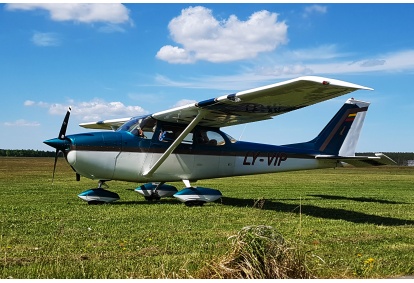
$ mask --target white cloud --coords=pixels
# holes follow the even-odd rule
[[[117,3],[109,4],[92,4],[80,3],[58,4],[52,3],[38,4],[34,3],[16,4],[6,4],[6,10],[12,11],[21,10],[26,11],[37,10],[39,9],[48,11],[52,20],[57,21],[72,21],[84,23],[103,22],[108,22],[114,24],[118,24],[128,22],[130,21],[129,14],[129,10],[124,5]]]
[[[314,72],[313,71],[305,65],[299,64],[295,64],[293,65],[271,66],[265,66],[260,68],[255,71],[256,74],[263,76],[281,77],[282,76],[293,76],[310,75]]]
[[[290,70],[289,66],[298,66],[292,70],[296,70],[299,72],[291,72],[297,75],[317,74],[336,74],[357,73],[380,72],[389,72],[412,71],[414,70],[414,50],[404,50],[386,54],[371,55],[373,57],[357,59],[357,60],[348,58],[357,56],[356,55],[348,56],[344,54],[339,54],[335,55],[335,52],[331,53],[331,58],[321,58],[325,60],[318,60],[319,57],[318,52],[313,53],[309,51],[309,54],[314,56],[308,56],[302,62],[297,64],[291,62],[295,62],[295,56],[286,59],[289,63],[277,65],[273,63],[268,65],[264,65],[259,68],[255,69],[255,74],[262,75],[266,73],[262,70],[267,70],[271,75],[271,70]],[[289,72],[281,72],[279,77],[284,77],[286,74],[289,78]],[[301,67],[304,72],[300,71]],[[278,71],[273,74],[277,75]]]
[[[372,67],[380,65],[384,65],[386,62],[385,60],[377,59],[370,59],[372,60],[367,60],[361,63],[360,66],[363,67]]]
[[[172,106],[173,108],[182,106],[190,104],[193,104],[197,102],[196,100],[184,99],[180,100],[176,103],[176,104]]]
[[[326,74],[351,73],[381,72],[397,72],[410,70],[414,70],[414,50],[408,50],[382,55],[374,56],[374,58],[369,58],[353,61],[339,61],[329,62],[318,64],[310,64],[307,66],[315,72],[313,73]]]
[[[335,44],[326,44],[311,48],[301,49],[297,49],[290,51],[285,52],[282,57],[286,57],[290,60],[319,60],[317,61],[324,60],[333,59],[348,56],[351,54],[343,53],[339,53]]]
[[[191,88],[193,87],[191,83],[192,82],[179,82],[171,79],[165,76],[157,74],[154,79],[156,83],[166,86],[170,86],[184,88],[190,87]]]
[[[323,14],[327,13],[327,6],[318,5],[314,4],[316,5],[313,5],[305,7],[303,16],[306,17],[310,16],[312,14]]]
[[[185,49],[174,46],[168,45],[161,47],[156,56],[158,58],[162,60],[166,61],[170,63],[192,63],[196,61],[194,55],[189,53]]]
[[[212,14],[211,10],[200,6],[195,7],[190,7],[182,10],[181,15],[171,20],[168,27],[170,31],[171,38],[183,47],[167,45],[161,48],[155,57],[170,63],[192,63],[199,60],[203,60],[216,63],[221,62],[227,62],[252,58],[256,57],[259,53],[275,50],[278,46],[287,42],[287,25],[283,22],[277,22],[277,13],[271,13],[265,10],[257,12],[251,15],[247,21],[240,21],[235,15],[231,15],[227,20],[218,21]]]
[[[20,119],[13,122],[5,122],[4,124],[5,126],[16,127],[35,127],[40,126],[40,123],[39,123],[35,121],[27,121],[23,119]]]
[[[35,102],[30,100],[26,100],[24,103],[24,106],[32,106],[36,103]]]
[[[31,101],[28,103],[24,102],[26,106],[36,106],[44,108],[48,108],[49,113],[53,115],[58,115],[62,116],[67,110],[70,104],[72,107],[71,115],[78,118],[83,121],[93,121],[105,119],[129,117],[147,114],[149,112],[139,106],[127,106],[120,102],[107,102],[101,99],[94,99],[91,101],[84,102],[68,101],[68,105],[58,104],[53,104],[42,102],[35,102]]]
[[[406,50],[393,53],[373,55],[372,58],[364,58],[357,60],[351,60],[347,57],[343,59],[341,53],[336,57],[333,53],[331,59],[319,60],[310,56],[301,63],[297,62],[294,58],[285,58],[282,63],[273,61],[267,57],[263,60],[259,60],[259,63],[249,68],[245,67],[242,73],[233,75],[229,75],[193,77],[184,81],[178,81],[162,75],[158,75],[154,78],[156,83],[167,87],[214,89],[229,92],[244,90],[276,82],[281,79],[286,79],[306,75],[317,75],[328,76],[338,74],[355,74],[359,73],[392,72],[401,72],[414,71],[414,49],[412,50]]]
[[[37,46],[45,47],[52,46],[58,46],[62,43],[61,42],[58,35],[55,33],[49,33],[35,32],[32,37],[32,42]]]
[[[125,31],[125,29],[120,26],[116,24],[106,24],[98,29],[99,32],[106,33],[113,33],[117,32],[124,33]]]

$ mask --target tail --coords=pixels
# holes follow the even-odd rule
[[[336,160],[338,164],[347,163],[358,167],[369,166],[396,165],[395,161],[381,153],[375,153],[375,156],[355,156],[355,151],[366,114],[370,103],[352,99],[347,100],[342,107],[316,138],[308,142],[290,145],[288,146],[315,151],[315,158],[321,160]]]
[[[355,151],[360,134],[370,102],[359,101],[352,98],[347,100],[345,104],[342,107],[325,127],[316,138],[308,142],[289,145],[293,147],[311,149],[322,155],[344,156],[355,156]]]

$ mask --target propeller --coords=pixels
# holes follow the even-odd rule
[[[63,121],[59,134],[58,138],[62,140],[64,140],[66,135],[67,126],[69,121],[71,110],[71,106],[69,106],[66,114]]]
[[[53,184],[56,167],[59,152],[64,150],[67,145],[67,141],[65,140],[66,136],[66,132],[70,116],[71,111],[71,107],[69,105],[69,107],[63,121],[59,134],[57,139],[53,139],[45,141],[44,143],[56,148],[56,151],[54,161],[54,165],[52,177],[52,184]]]

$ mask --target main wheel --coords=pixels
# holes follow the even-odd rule
[[[203,206],[205,202],[206,201],[192,200],[194,201],[189,201],[185,202],[185,205],[189,207],[196,206]]]
[[[92,201],[88,201],[88,205],[101,205],[105,203],[104,201],[98,201],[94,200]]]
[[[158,195],[156,194],[152,194],[149,196],[145,196],[145,199],[150,202],[154,201],[158,201],[162,198]]]

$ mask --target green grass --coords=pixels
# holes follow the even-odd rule
[[[97,186],[97,182],[83,178],[80,183],[75,181],[75,174],[61,157],[58,162],[54,185],[51,181],[53,158],[0,158],[0,278],[200,278],[209,273],[205,271],[227,256],[232,249],[232,242],[228,237],[239,234],[243,227],[261,225],[271,226],[278,231],[289,245],[305,256],[307,269],[313,278],[388,278],[414,274],[414,168],[403,167],[387,168],[345,168],[238,177],[199,181],[195,185],[220,189],[224,196],[221,200],[201,207],[187,207],[175,199],[165,199],[158,203],[148,203],[132,190],[140,184],[112,181],[109,189],[119,194],[122,199],[115,203],[91,207],[77,197],[80,192]],[[180,183],[171,183],[179,188],[184,186]]]

